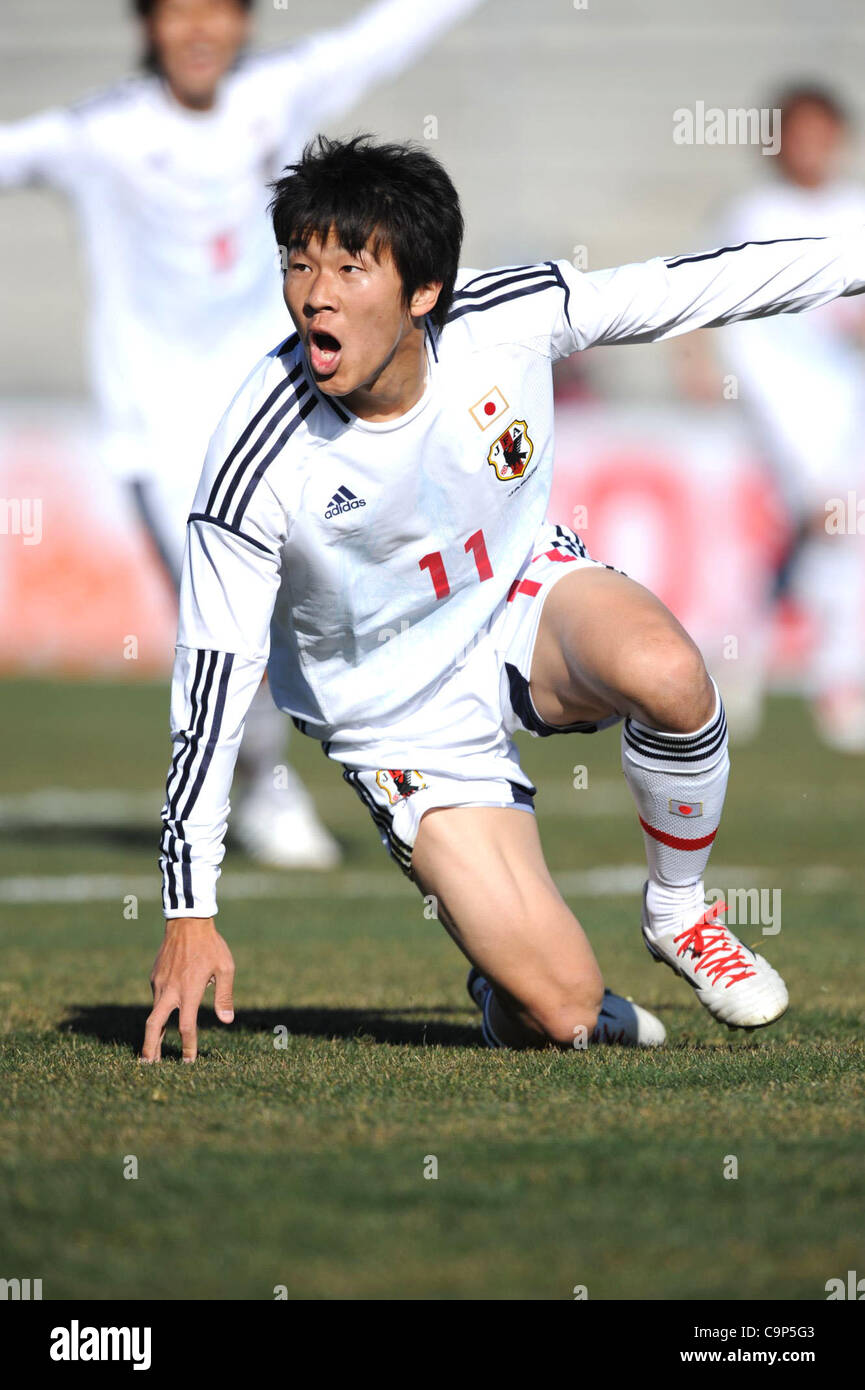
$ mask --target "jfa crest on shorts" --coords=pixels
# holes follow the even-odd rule
[[[427,789],[427,783],[422,773],[416,770],[405,770],[381,769],[376,772],[376,783],[386,794],[391,805],[397,804],[398,800],[409,796],[419,790]]]

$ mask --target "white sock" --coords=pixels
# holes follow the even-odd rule
[[[717,685],[714,714],[700,730],[686,734],[662,732],[628,717],[622,729],[622,761],[624,776],[636,803],[643,834],[648,870],[647,908],[652,928],[658,932],[678,927],[693,913],[693,922],[704,912],[703,877],[722,813],[729,770],[726,719]]]

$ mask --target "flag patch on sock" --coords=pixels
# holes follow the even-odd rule
[[[695,818],[703,815],[703,802],[690,803],[673,799],[668,800],[668,806],[670,813],[687,818]]]

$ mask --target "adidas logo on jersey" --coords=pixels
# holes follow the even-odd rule
[[[356,497],[347,487],[341,486],[333,496],[324,515],[327,520],[341,514],[367,505],[365,499]]]

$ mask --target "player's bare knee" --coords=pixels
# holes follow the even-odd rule
[[[637,707],[636,717],[648,720],[653,726],[670,732],[685,733],[702,727],[711,716],[714,706],[714,690],[699,649],[687,638],[671,630],[648,641],[633,658],[630,682]]]
[[[586,1035],[590,1035],[596,1026],[603,999],[603,985],[600,975],[594,975],[568,988],[558,988],[550,991],[533,1003],[528,1010],[532,1019],[550,1041],[563,1045],[573,1045],[574,1041],[584,1030]]]

